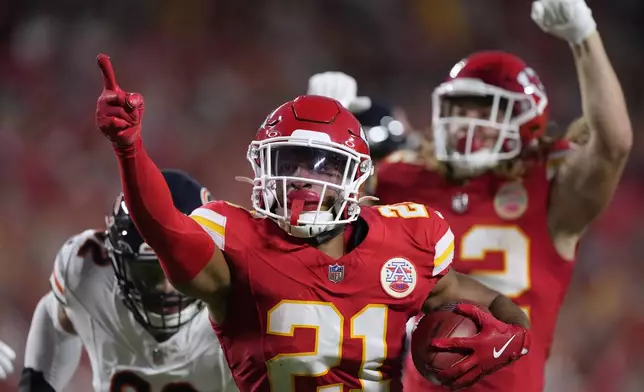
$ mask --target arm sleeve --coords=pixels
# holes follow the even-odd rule
[[[131,216],[138,230],[147,243],[152,247],[157,255],[167,277],[174,283],[188,283],[207,265],[215,250],[215,245],[212,239],[197,222],[175,209],[171,194],[163,176],[143,147],[140,140],[134,146],[116,150],[125,200]]]
[[[60,304],[52,292],[50,292],[40,300],[35,310],[28,336],[25,354],[25,362],[19,388],[19,392],[30,392],[54,390],[63,390],[70,380],[78,366],[81,356],[82,344],[79,337],[64,331],[59,321],[58,311]]]

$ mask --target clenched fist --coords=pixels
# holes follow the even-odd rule
[[[369,97],[363,96],[357,96],[357,82],[353,77],[341,72],[330,72],[318,73],[309,78],[307,94],[324,96],[335,99],[341,103],[346,108],[355,113],[360,113],[369,109],[372,103]]]
[[[109,56],[100,53],[97,58],[98,64],[103,76],[103,91],[97,101],[97,106],[95,120],[97,126],[103,134],[118,147],[125,147],[133,145],[140,138],[141,128],[141,123],[144,112],[144,101],[142,96],[137,93],[126,93],[116,84],[115,75]]]
[[[597,27],[591,11],[587,5],[585,0],[538,0],[533,2],[532,7],[531,16],[534,22],[544,31],[560,38],[574,44],[579,44],[596,31]]]

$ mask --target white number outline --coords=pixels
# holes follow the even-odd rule
[[[429,218],[429,214],[426,207],[424,205],[416,203],[396,203],[398,204],[385,205],[378,207],[378,210],[381,215],[388,218],[397,218],[397,217],[406,219],[419,218]]]
[[[360,338],[362,341],[362,352],[361,365],[359,371],[359,378],[362,388],[358,390],[353,389],[349,392],[356,392],[361,391],[365,392],[372,391],[388,391],[390,380],[384,380],[382,373],[379,369],[383,366],[384,361],[387,357],[387,344],[386,340],[387,336],[388,308],[385,304],[369,304],[353,316],[350,321],[350,338]],[[382,331],[378,338],[382,344],[377,346],[371,339],[372,344],[368,344],[369,337],[368,333],[375,330],[374,325],[370,322],[367,323],[366,333],[360,333],[359,329],[357,325],[360,319],[369,319],[366,314],[371,310],[383,310],[382,321]],[[379,358],[377,353],[373,354],[377,359],[372,360],[373,363],[368,366],[369,347],[372,351],[377,350],[381,350]],[[375,372],[372,378],[378,379],[379,381],[367,380],[368,372]]]

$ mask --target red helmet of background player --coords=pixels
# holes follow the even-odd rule
[[[254,140],[250,144],[247,156],[255,174],[253,182],[252,203],[256,211],[274,220],[290,234],[299,237],[313,237],[336,226],[354,221],[359,217],[358,192],[360,187],[373,172],[373,168],[365,135],[357,119],[335,99],[309,95],[299,97],[280,106],[269,115],[259,129]]]
[[[537,74],[518,57],[508,53],[497,51],[478,52],[459,62],[451,70],[448,79],[434,90],[432,99],[433,111],[432,123],[437,159],[448,162],[454,166],[476,171],[493,167],[500,161],[514,158],[519,155],[522,149],[544,134],[548,118],[548,100],[543,86]],[[486,109],[475,114],[456,106],[468,100],[484,105]]]

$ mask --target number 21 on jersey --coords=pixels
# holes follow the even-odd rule
[[[321,377],[340,364],[343,352],[344,329],[345,323],[349,323],[350,338],[363,340],[362,358],[359,377],[363,392],[379,392],[388,390],[388,381],[383,379],[380,369],[387,355],[386,338],[387,328],[386,324],[388,310],[386,305],[370,304],[347,320],[331,302],[325,302],[283,300],[268,312],[267,333],[273,335],[293,337],[297,328],[307,328],[315,330],[315,345],[312,352],[280,354],[267,361],[268,375],[272,392],[291,392],[295,391],[294,376]],[[341,383],[317,387],[317,392],[340,392],[344,390]]]

